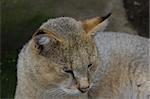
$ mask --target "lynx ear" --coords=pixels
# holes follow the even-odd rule
[[[61,43],[63,41],[62,38],[61,38],[55,33],[42,29],[40,30],[39,30],[33,34],[32,38],[34,42],[35,46],[35,48],[39,50],[41,53],[41,50],[48,49],[46,48],[50,45],[54,45],[59,43],[57,42]]]
[[[97,17],[83,21],[82,22],[83,29],[84,29],[86,33],[90,35],[94,35],[94,31],[95,33],[98,29],[99,30],[103,31],[107,25],[108,24],[108,20],[106,19],[112,14],[110,13],[105,16],[103,17]]]
[[[42,35],[43,34],[49,36],[47,37],[52,37],[58,41],[61,42],[63,42],[63,39],[57,34],[49,31],[45,29],[42,29],[38,30],[34,33],[32,37],[34,38],[35,36]]]

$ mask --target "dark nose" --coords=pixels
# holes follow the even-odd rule
[[[85,86],[87,87],[80,87],[78,88],[80,92],[81,91],[83,93],[87,92],[89,90],[89,86]]]

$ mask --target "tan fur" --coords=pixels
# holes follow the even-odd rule
[[[19,55],[17,67],[17,71],[18,81],[16,92],[15,99],[147,99],[148,95],[149,80],[148,79],[149,75],[148,58],[148,40],[140,37],[126,34],[104,33],[97,33],[94,39],[92,32],[98,29],[106,26],[106,21],[101,22],[99,18],[88,20],[83,22],[75,20],[71,18],[63,17],[61,18],[51,19],[44,23],[33,36],[31,40],[27,43],[21,51]],[[69,69],[69,73],[67,72]]]
[[[87,20],[82,23],[83,25],[83,27],[86,32],[87,33],[100,23],[101,21],[99,17],[95,17],[97,18],[92,18],[94,19]]]

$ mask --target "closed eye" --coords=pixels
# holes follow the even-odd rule
[[[67,73],[71,73],[72,75],[73,71],[71,70],[63,70]]]
[[[89,68],[94,64],[89,64],[88,67]]]
[[[75,79],[75,77],[73,71],[68,69],[65,67],[64,66],[64,70],[63,68],[64,72],[71,74],[74,79]]]
[[[68,67],[63,67],[63,71],[67,73],[72,73],[72,69],[71,71]]]

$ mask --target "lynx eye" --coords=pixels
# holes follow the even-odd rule
[[[67,73],[71,73],[72,74],[74,72],[67,67],[65,67],[64,66],[63,71]]]
[[[89,64],[88,67],[88,68],[92,67],[93,64]]]
[[[88,66],[88,70],[93,72],[96,71],[97,67],[95,64],[89,64]]]
[[[72,75],[73,79],[75,79],[75,77],[73,71],[68,68],[69,67],[65,67],[64,66],[63,71]]]

